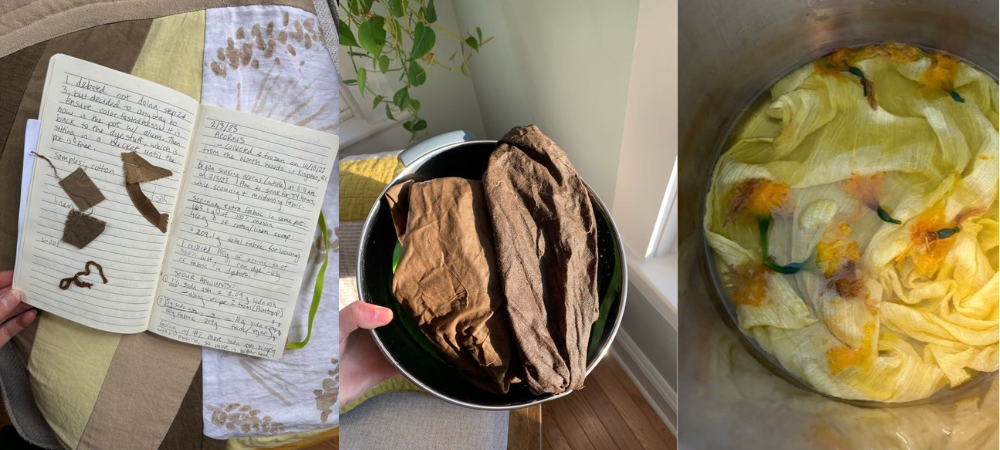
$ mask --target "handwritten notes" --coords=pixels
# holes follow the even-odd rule
[[[172,210],[176,202],[198,105],[195,100],[162,86],[63,55],[55,55],[51,60],[41,105],[38,153],[50,159],[64,178],[81,166],[107,199],[85,212],[108,223],[105,232],[82,250],[60,241],[67,213],[76,208],[47,164],[34,164],[24,233],[15,286],[25,291],[28,304],[97,329],[122,333],[135,333],[146,329],[168,238],[139,215],[125,192],[120,153],[134,150],[156,164],[172,170],[175,175],[153,182],[149,187],[150,196],[159,209]],[[99,261],[110,282],[88,289],[75,287],[65,291],[58,289],[59,280],[80,271],[87,260]]]
[[[335,161],[337,137],[207,105],[202,107],[186,178],[174,216],[175,221],[149,326],[150,331],[184,342],[276,360],[281,356],[310,248],[321,203]]]
[[[33,164],[14,287],[25,291],[29,305],[96,329],[120,333],[137,333],[147,330],[183,342],[272,359],[282,355],[326,187],[335,162],[338,137],[239,112],[199,105],[194,99],[166,87],[64,55],[51,57],[41,107],[37,152],[51,160],[59,175],[47,164]],[[105,231],[81,250],[61,240],[67,215],[77,208],[58,182],[81,167],[106,198],[83,212],[106,223]],[[154,165],[170,170],[173,175],[143,183],[143,191],[160,211],[170,214],[167,232],[163,233],[142,216],[128,197],[121,154],[134,151]],[[81,271],[88,260],[101,264],[108,284],[82,277],[94,286],[59,290],[59,280]]]

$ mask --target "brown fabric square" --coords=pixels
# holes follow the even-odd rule
[[[75,210],[70,210],[65,223],[64,233],[61,240],[82,249],[99,236],[105,230],[106,224],[105,222]]]
[[[82,168],[78,168],[68,176],[58,182],[81,211],[91,208],[105,199],[102,193]]]
[[[514,376],[510,366],[510,332],[492,240],[492,235],[481,181],[456,178],[442,178],[408,185],[408,213],[405,217],[407,221],[402,253],[393,280],[393,293],[407,312],[411,314],[435,348],[473,383],[491,392],[506,393]]]

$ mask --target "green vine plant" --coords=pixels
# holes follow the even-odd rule
[[[403,123],[404,129],[411,133],[411,141],[415,140],[419,132],[427,130],[427,121],[420,116],[420,102],[411,96],[411,89],[426,84],[428,69],[434,65],[449,71],[459,69],[464,76],[469,76],[468,64],[473,55],[494,38],[483,38],[482,30],[476,26],[475,32],[463,37],[436,24],[437,14],[433,0],[346,0],[339,3],[342,18],[338,24],[340,44],[349,47],[348,55],[356,78],[342,80],[346,84],[356,86],[364,98],[367,92],[373,94],[372,109],[384,106],[386,117],[397,122],[396,115],[408,110],[413,117]],[[376,72],[384,74],[399,73],[399,80],[405,84],[389,98],[368,87],[368,74]],[[438,34],[458,40],[461,48],[449,56],[443,63],[434,52]]]

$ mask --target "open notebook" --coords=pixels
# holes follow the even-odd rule
[[[95,329],[119,333],[139,333],[147,330],[178,341],[276,360],[282,355],[295,304],[311,248],[322,201],[335,161],[338,137],[239,112],[200,104],[195,99],[160,85],[65,55],[54,55],[50,61],[39,114],[40,126],[36,153],[49,159],[57,170],[41,159],[34,161],[23,230],[18,251],[14,287],[25,292],[27,304]],[[59,182],[81,167],[106,198],[82,213],[107,223],[104,232],[81,249],[62,240],[70,212],[79,209]],[[134,151],[152,165],[171,171],[171,175],[138,185],[159,212],[168,215],[165,233],[143,216],[127,192],[122,154]],[[96,271],[80,278],[94,285],[61,289],[59,281],[84,270],[88,260],[101,264],[107,284]]]

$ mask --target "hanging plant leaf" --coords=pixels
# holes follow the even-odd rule
[[[346,85],[351,86],[357,85],[357,80],[355,79],[345,79],[343,80],[342,80]]]
[[[482,42],[482,31],[480,27],[476,27],[476,33],[479,41]]]
[[[405,0],[388,0],[388,9],[391,15],[395,17],[403,17],[405,10]]]
[[[338,28],[339,44],[352,47],[359,47],[357,40],[356,40],[352,31],[347,23],[343,20],[339,20],[338,24]]]
[[[372,108],[373,109],[374,109],[379,105],[377,104],[381,103],[384,98],[384,97],[380,95],[376,95],[373,101]]]
[[[369,13],[374,2],[374,0],[358,0],[360,11],[363,15]]]
[[[360,92],[362,96],[364,96],[366,87],[367,72],[365,68],[359,68],[357,72],[357,84]]]
[[[422,119],[418,119],[412,123],[411,128],[409,131],[414,132],[418,132],[423,130],[427,128],[427,122]]]
[[[434,47],[436,39],[436,35],[433,29],[429,26],[425,26],[422,22],[418,22],[415,28],[413,45],[410,54],[410,59],[415,60],[424,56]]]
[[[478,49],[479,49],[478,43],[474,37],[470,36],[465,41],[467,45],[478,53]]]
[[[391,17],[386,21],[385,26],[386,31],[391,34],[396,44],[403,42],[402,33],[402,28],[398,21],[394,18]]]
[[[379,59],[379,69],[381,73],[387,73],[389,67],[390,61],[390,60],[387,55],[382,55]]]
[[[421,105],[419,101],[415,99],[411,99],[410,102],[410,108],[414,115],[417,115],[420,109]]]
[[[402,111],[409,105],[410,99],[408,91],[408,88],[405,87],[400,89],[394,94],[393,99],[393,104]]]
[[[420,9],[420,15],[426,20],[431,23],[434,23],[437,19],[436,11],[433,0],[429,0],[427,5]]]
[[[384,18],[374,15],[360,24],[358,31],[358,40],[361,47],[376,58],[381,54],[382,48],[386,42],[386,32],[384,28]]]
[[[385,106],[385,110],[387,118],[392,121],[396,120],[392,114],[391,109],[389,104],[387,103]]]
[[[419,65],[415,60],[409,63],[407,70],[407,79],[410,85],[416,87],[421,85],[425,83],[427,77],[426,72],[423,67]]]
[[[468,71],[466,63],[462,63],[460,69],[461,73],[466,76],[470,76],[469,72]]]

